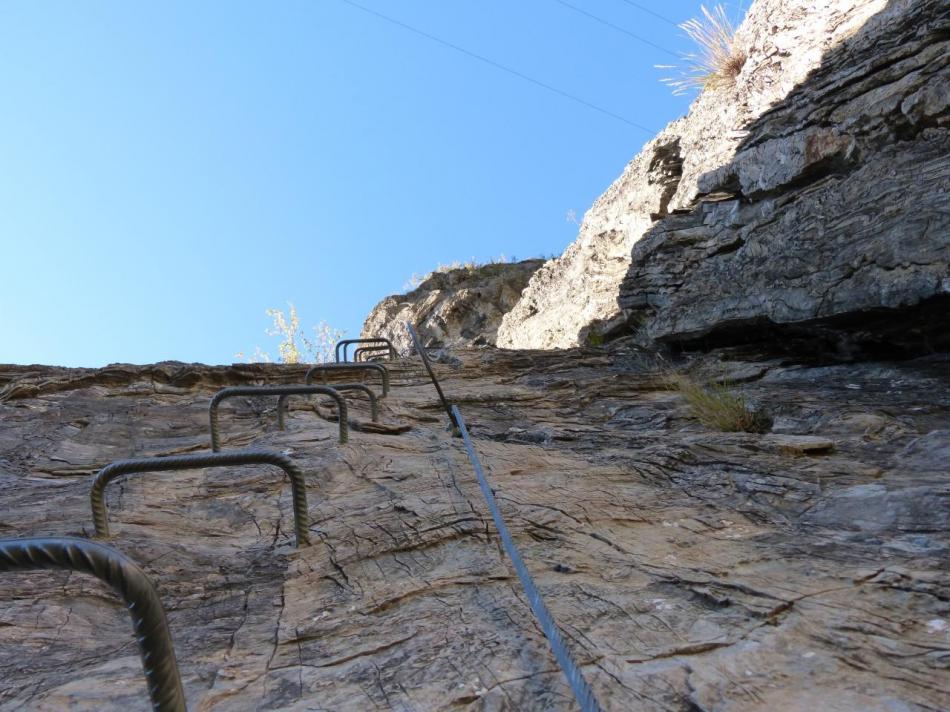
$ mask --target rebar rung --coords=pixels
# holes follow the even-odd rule
[[[371,338],[345,339],[337,342],[335,348],[335,361],[338,363],[347,362],[347,351],[349,346],[353,344],[383,344],[388,347],[390,358],[394,360],[397,356],[396,351],[389,339],[382,337],[375,337]]]
[[[382,381],[382,398],[388,395],[390,386],[389,371],[384,365],[376,363],[360,363],[347,362],[343,363],[320,364],[312,367],[306,372],[305,381],[308,385],[312,382],[315,374],[320,373],[324,375],[324,383],[326,383],[326,375],[335,371],[343,372],[348,371],[373,371],[379,373]]]
[[[138,645],[152,708],[158,712],[186,712],[186,703],[172,641],[163,606],[154,587],[144,572],[131,560],[113,548],[88,540],[71,537],[37,537],[31,538],[0,540],[0,571],[20,571],[50,569],[63,569],[91,574],[110,586],[122,599],[131,617],[135,637]]]
[[[220,390],[213,397],[209,405],[209,421],[212,451],[217,453],[220,449],[220,445],[218,421],[218,406],[225,399],[238,396],[274,396],[316,394],[327,395],[336,401],[339,417],[339,443],[346,443],[348,439],[348,412],[346,402],[336,389],[326,386],[294,385],[286,386],[244,386],[228,387]]]
[[[354,362],[358,363],[366,361],[368,358],[368,354],[371,354],[384,351],[389,351],[389,347],[385,345],[380,346],[358,347],[354,352]]]
[[[110,536],[104,493],[106,485],[115,478],[123,475],[147,472],[195,469],[215,467],[265,464],[280,467],[289,477],[292,488],[296,541],[298,547],[309,545],[309,518],[304,477],[290,458],[277,452],[248,450],[219,453],[194,454],[116,461],[101,469],[94,478],[90,494],[90,499],[96,535],[100,537]]]
[[[339,392],[344,392],[350,390],[357,390],[365,393],[369,399],[371,410],[371,419],[373,423],[378,422],[379,413],[378,408],[378,400],[376,395],[369,387],[362,384],[334,384],[333,389]],[[285,416],[288,407],[287,402],[291,394],[284,394],[279,397],[277,407],[278,427],[281,431],[285,429]]]

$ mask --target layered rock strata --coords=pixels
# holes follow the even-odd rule
[[[618,348],[556,352],[458,351],[456,366],[435,364],[447,394],[461,406],[515,539],[565,637],[606,710],[918,711],[944,709],[950,696],[950,579],[946,464],[950,438],[950,361],[938,358],[817,368],[727,355],[696,366],[716,372],[751,402],[767,405],[775,422],[769,434],[718,433],[701,426],[651,362]],[[127,476],[107,490],[113,545],[141,564],[165,603],[191,710],[573,710],[575,703],[504,557],[463,448],[450,434],[434,391],[417,362],[397,361],[382,418],[391,433],[354,432],[348,445],[337,444],[335,427],[297,402],[284,432],[276,430],[275,400],[230,400],[221,417],[225,448],[252,446],[286,452],[305,471],[309,492],[311,547],[294,549],[290,486],[281,472],[251,467]],[[208,450],[207,400],[222,385],[300,380],[300,367],[164,365],[87,370],[0,366],[0,536],[91,535],[88,489],[92,473],[114,459]],[[127,614],[112,594],[86,575],[42,572],[0,575],[0,710],[146,710],[149,706]],[[354,422],[369,420],[364,404],[351,399]]]
[[[562,348],[639,329],[642,341],[689,339],[715,330],[724,333],[737,322],[793,322],[917,303],[947,291],[948,233],[947,56],[948,6],[939,0],[898,0],[855,3],[848,0],[757,0],[735,35],[735,45],[747,58],[732,87],[708,89],[697,98],[686,117],[674,122],[652,139],[586,215],[577,241],[560,257],[541,267],[499,329],[497,345],[512,348]]]
[[[819,335],[832,342],[829,347],[850,356],[864,348],[950,349],[950,9],[945,2],[923,0],[913,4],[893,3],[826,55],[821,66],[775,108],[753,123],[734,157],[726,165],[700,176],[698,207],[660,221],[633,247],[631,267],[620,288],[619,303],[641,342],[715,343],[740,338],[781,338],[783,333]],[[785,325],[795,326],[793,331],[772,328]]]
[[[539,258],[517,262],[466,266],[431,273],[414,289],[406,294],[387,297],[375,307],[365,321],[362,331],[362,337],[385,337],[390,339],[400,352],[408,353],[411,345],[405,326],[406,322],[414,324],[426,346],[493,346],[502,317],[517,302],[529,279],[543,263]]]

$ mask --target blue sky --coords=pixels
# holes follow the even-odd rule
[[[366,12],[343,0],[260,2],[6,2],[0,2],[0,234],[4,267],[0,281],[0,362],[96,366],[114,362],[144,363],[167,359],[229,364],[237,351],[276,350],[264,309],[294,302],[305,327],[323,320],[356,336],[364,317],[380,298],[401,290],[409,276],[451,261],[558,254],[575,238],[577,227],[564,218],[569,209],[581,216],[651,134]],[[363,5],[654,131],[686,111],[690,97],[673,97],[654,66],[675,59],[663,51],[587,17],[557,0],[357,0]],[[570,0],[572,5],[673,52],[691,49],[679,29],[624,0]],[[678,23],[698,13],[699,2],[641,0],[638,4]]]

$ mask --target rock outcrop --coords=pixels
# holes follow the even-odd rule
[[[503,316],[518,300],[531,277],[543,263],[539,258],[516,262],[466,266],[431,273],[414,289],[406,294],[387,297],[375,307],[365,321],[362,331],[362,337],[388,337],[400,352],[407,353],[412,347],[404,325],[408,321],[416,326],[426,346],[495,346],[497,332]]]
[[[908,712],[947,709],[950,653],[950,495],[945,474],[950,442],[950,360],[938,358],[817,368],[776,361],[705,360],[748,400],[767,405],[775,422],[769,434],[719,433],[700,426],[652,363],[615,345],[613,349],[530,352],[478,349],[454,352],[456,365],[435,365],[447,395],[461,406],[505,517],[544,597],[606,711],[737,710]],[[291,491],[283,473],[262,466],[124,476],[107,490],[112,545],[142,565],[164,602],[191,710],[453,710],[556,711],[577,709],[501,548],[461,442],[451,437],[434,391],[417,361],[393,361],[393,388],[382,409],[386,432],[352,432],[349,445],[336,443],[336,426],[296,403],[285,432],[277,430],[273,399],[230,400],[220,415],[225,449],[252,446],[286,452],[306,474],[313,545],[294,549]],[[270,365],[219,367],[167,363],[149,367],[117,366],[99,370],[0,366],[0,536],[90,535],[89,485],[92,474],[114,459],[208,451],[208,398],[223,384],[300,381],[303,367]],[[0,710],[147,710],[145,686],[126,611],[112,593],[84,574],[39,572],[0,575]],[[368,420],[365,404],[351,399],[354,425]]]
[[[409,295],[384,299],[365,323],[364,336],[387,335],[404,354],[410,348],[403,321],[416,322],[427,344],[452,350],[435,365],[446,395],[462,409],[505,519],[558,625],[605,711],[928,712],[950,708],[950,355],[915,353],[948,349],[950,203],[948,85],[950,10],[945,0],[757,0],[737,37],[748,56],[733,92],[702,94],[688,115],[654,138],[587,215],[579,238],[561,258],[435,273]],[[282,473],[255,466],[120,477],[107,492],[112,545],[142,565],[165,605],[189,705],[192,710],[427,710],[568,711],[576,705],[507,561],[461,442],[453,438],[435,391],[417,359],[389,360],[392,388],[375,423],[363,398],[350,398],[350,441],[339,445],[333,409],[293,400],[286,430],[278,430],[274,399],[235,398],[220,409],[223,447],[269,449],[291,456],[307,479],[310,546],[295,548],[291,490]],[[300,383],[307,366],[255,364],[216,367],[169,363],[87,369],[0,365],[0,537],[91,536],[90,478],[111,460],[209,451],[208,399],[227,385]],[[138,654],[122,603],[94,579],[61,571],[0,574],[0,711],[69,709],[132,712],[149,708]],[[754,405],[764,432],[721,432],[705,427],[670,383],[670,364],[643,348],[660,343],[704,349],[680,369],[728,384],[731,403]],[[827,366],[802,357],[816,352],[863,357]],[[773,353],[776,341],[795,342],[791,357]],[[549,350],[605,338],[607,346]],[[495,344],[548,350],[470,348]]]
[[[718,343],[737,340],[821,337],[826,347],[852,357],[860,349],[950,349],[950,6],[940,0],[918,0],[914,3],[894,2],[826,55],[821,66],[776,107],[754,122],[730,162],[698,178],[699,206],[659,222],[633,247],[632,264],[620,290],[619,302],[641,342]]]
[[[897,0],[854,3],[850,0],[756,0],[736,35],[736,45],[748,57],[733,87],[703,91],[684,118],[672,123],[648,144],[586,215],[578,239],[562,256],[545,264],[533,277],[519,303],[504,317],[496,343],[509,348],[561,348],[638,329],[643,341],[687,339],[716,330],[723,333],[737,321],[792,322],[912,304],[946,292],[948,186],[947,143],[947,5],[939,0]]]

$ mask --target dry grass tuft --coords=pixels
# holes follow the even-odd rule
[[[655,65],[659,68],[677,70],[678,76],[662,78],[660,81],[672,87],[674,95],[681,95],[693,89],[717,88],[732,86],[747,60],[745,53],[735,46],[735,28],[722,5],[717,3],[711,10],[701,5],[702,17],[689,20],[679,26],[698,47],[698,53],[683,54],[684,66],[668,65]]]
[[[416,289],[424,282],[436,273],[444,273],[458,269],[466,269],[471,274],[481,267],[488,264],[505,264],[516,262],[517,258],[513,257],[509,258],[502,252],[498,257],[494,257],[485,263],[479,263],[473,256],[468,262],[462,262],[458,260],[448,264],[439,263],[434,270],[424,274],[415,273],[403,284],[403,290],[407,291]]]
[[[771,420],[764,414],[750,407],[742,396],[734,393],[722,383],[714,383],[703,384],[683,374],[674,374],[669,377],[668,381],[671,387],[682,395],[699,421],[708,427],[727,432],[748,432],[757,433],[766,432],[771,426]]]

